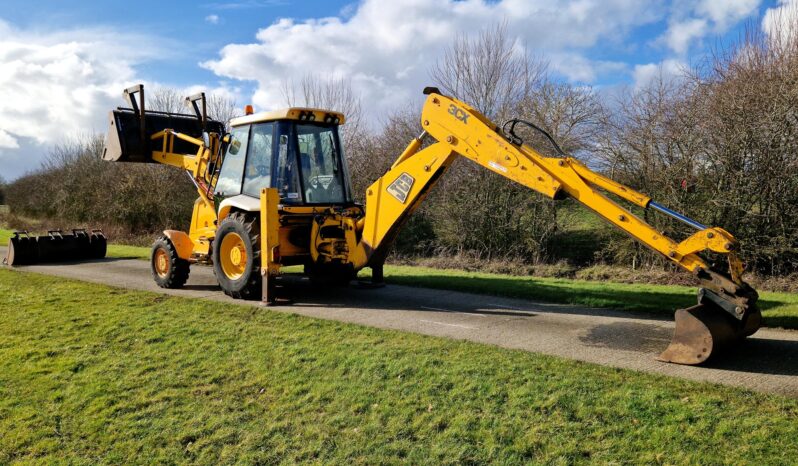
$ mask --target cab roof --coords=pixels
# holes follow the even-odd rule
[[[321,123],[328,123],[335,124],[337,118],[337,124],[341,125],[345,123],[345,118],[343,114],[338,112],[323,109],[299,107],[292,107],[282,109],[264,112],[260,112],[231,119],[230,122],[231,127],[234,127],[246,124],[283,120],[311,121]]]

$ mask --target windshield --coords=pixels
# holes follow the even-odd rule
[[[337,152],[336,136],[333,128],[308,124],[296,124],[296,130],[300,163],[300,170],[306,203],[344,203],[346,199],[343,180],[344,176],[341,161],[341,155]]]
[[[252,127],[249,143],[249,152],[246,159],[244,174],[243,193],[255,197],[260,197],[260,193],[263,188],[271,187],[272,156],[273,148],[273,123],[262,123]]]
[[[227,148],[223,163],[215,189],[217,195],[226,196],[236,195],[241,193],[242,174],[244,167],[245,157],[247,152],[249,133],[249,125],[233,128],[230,135],[230,141]]]

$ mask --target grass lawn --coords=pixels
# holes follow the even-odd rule
[[[560,464],[585,463],[789,463],[798,447],[798,400],[599,366],[477,344],[319,320],[248,307],[123,290],[16,271],[0,270],[0,393],[0,464],[21,460],[39,463],[121,464],[126,463],[281,463],[310,462],[319,464],[432,463],[462,464],[542,462]]]
[[[698,288],[682,286],[649,285],[519,276],[471,272],[413,266],[385,265],[385,282],[401,285],[460,291],[550,302],[637,311],[672,314],[676,309],[690,306],[696,302],[695,294]],[[798,294],[769,292],[760,292],[759,303],[765,317],[767,326],[798,329]],[[149,260],[150,248],[109,243],[107,257],[140,259]],[[0,244],[6,244],[11,232],[0,228]],[[361,273],[361,277],[370,277],[370,270],[366,269]],[[300,272],[301,268],[293,267],[292,272]]]

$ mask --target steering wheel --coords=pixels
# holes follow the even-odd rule
[[[309,177],[308,183],[312,189],[318,189],[322,187],[321,184],[319,180],[319,176],[314,176],[310,178]]]

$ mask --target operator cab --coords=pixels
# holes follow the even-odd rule
[[[344,122],[343,114],[318,109],[290,108],[276,111],[253,114],[230,120],[231,130],[228,142],[223,146],[224,156],[214,191],[216,200],[243,194],[258,199],[263,188],[278,188],[282,205],[349,205],[353,203],[349,177],[337,128]]]

